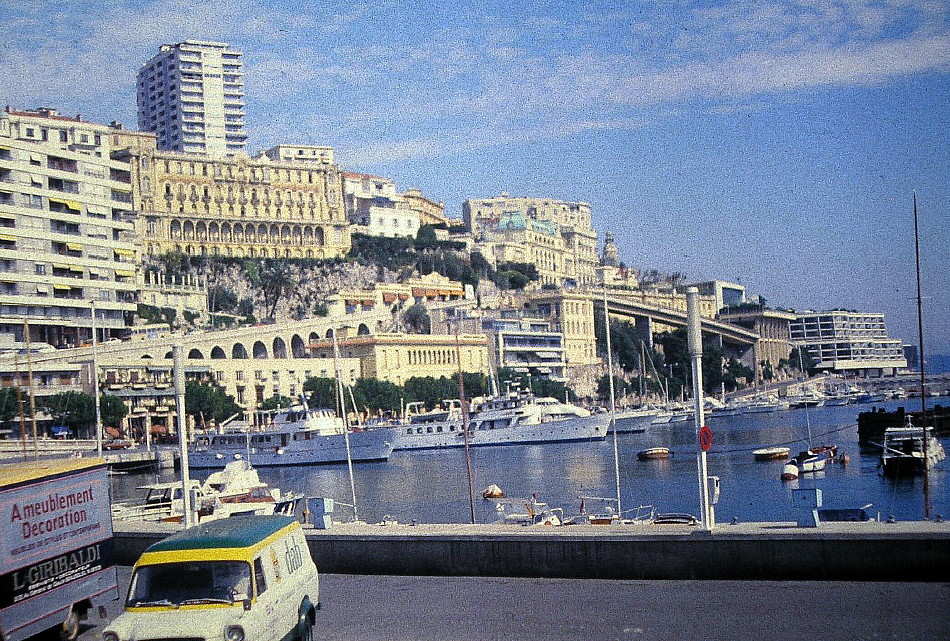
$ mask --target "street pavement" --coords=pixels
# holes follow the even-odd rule
[[[950,638],[950,583],[729,581],[626,581],[583,579],[559,579],[322,575],[317,638],[328,641],[463,641],[602,640],[749,641],[838,639],[857,640],[933,640]],[[108,619],[100,619],[93,612],[80,639],[99,640],[104,623],[118,613],[118,603],[108,602]],[[119,581],[123,596],[129,580],[129,568],[120,568]]]

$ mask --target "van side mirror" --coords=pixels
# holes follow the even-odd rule
[[[245,611],[249,611],[251,610],[252,602],[250,598],[248,598],[243,600],[242,604]]]

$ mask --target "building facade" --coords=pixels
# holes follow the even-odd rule
[[[883,314],[835,310],[827,312],[808,312],[797,315],[790,325],[790,337],[793,343],[801,346],[815,360],[817,369],[836,372],[854,376],[874,376],[893,375],[908,365],[904,355],[902,340],[888,338]]]
[[[415,238],[421,225],[419,213],[410,208],[403,195],[397,192],[395,181],[367,174],[343,172],[343,190],[346,213],[348,220],[357,227],[355,231],[374,236]]]
[[[552,330],[550,322],[544,319],[521,317],[514,318],[502,317],[482,321],[482,328],[492,341],[496,368],[510,368],[518,372],[526,372],[537,377],[566,383],[566,360],[563,333]]]
[[[245,108],[242,54],[225,43],[188,40],[182,43],[161,45],[159,53],[143,65],[137,76],[138,129],[156,134],[159,149],[220,157],[246,151]]]
[[[112,134],[117,156],[130,164],[136,206],[141,213],[140,226],[144,252],[151,255],[175,251],[193,255],[235,257],[324,259],[344,256],[350,247],[349,228],[343,208],[340,175],[336,165],[310,162],[277,162],[264,155],[254,158],[242,154],[221,158],[158,150],[150,135],[115,129]]]
[[[781,361],[788,358],[793,346],[791,339],[790,325],[797,317],[792,313],[750,305],[720,308],[719,319],[753,331],[759,336],[754,348],[755,375],[758,380],[762,379],[764,363],[776,369]]]
[[[281,144],[268,149],[261,153],[274,161],[284,163],[314,163],[331,165],[335,164],[333,147],[328,146],[306,145],[295,145]]]
[[[483,252],[490,261],[501,252],[505,255],[516,255],[518,251],[508,247],[517,240],[510,237],[510,222],[515,213],[525,220],[524,229],[532,228],[532,223],[546,223],[553,228],[553,235],[559,237],[560,243],[547,242],[548,250],[554,257],[547,259],[545,253],[538,248],[525,247],[520,253],[524,255],[541,252],[538,257],[557,267],[554,271],[558,286],[567,285],[586,286],[596,284],[599,259],[597,244],[597,235],[592,226],[590,205],[586,203],[524,197],[512,197],[503,191],[500,196],[484,199],[468,199],[463,204],[463,220],[475,239],[477,248],[484,247]],[[502,250],[496,249],[495,244],[500,240],[506,247]],[[542,239],[526,235],[525,242]],[[498,234],[505,235],[499,240]]]
[[[62,347],[75,346],[91,339],[94,325],[100,340],[120,334],[138,304],[137,261],[130,165],[111,158],[110,127],[60,115],[53,110],[44,109],[36,111],[0,113],[0,330],[23,340],[25,322],[29,328],[30,340]]]

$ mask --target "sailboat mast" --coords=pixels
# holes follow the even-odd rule
[[[615,476],[617,508],[618,518],[621,518],[622,512],[620,484],[618,440],[615,413],[615,388],[613,376],[613,368],[610,327],[606,288],[606,283],[605,281],[603,292],[606,346],[608,366],[608,372],[610,400],[610,424],[613,429],[613,444]]]
[[[347,460],[347,464],[351,491],[353,515],[354,521],[358,521],[358,514],[357,499],[353,466],[349,436],[350,427],[348,422],[339,364],[339,348],[337,338],[337,332],[334,331],[333,336],[334,362],[334,366],[336,381],[336,393],[338,405],[343,422],[344,438]]]
[[[916,192],[913,193],[913,201],[915,246],[917,301],[918,331],[918,341],[921,393],[921,409],[922,451],[924,463],[923,483],[924,501],[924,518],[930,520],[930,497],[928,440],[926,426],[926,388],[923,325],[921,285],[921,276],[918,219]]]
[[[462,430],[464,441],[464,447],[467,473],[469,501],[470,507],[470,518],[472,525],[476,522],[475,517],[474,496],[473,475],[470,452],[469,429],[469,410],[465,393],[461,351],[459,333],[459,326],[461,319],[455,329],[456,356],[458,365],[458,376],[460,407],[462,418]]]

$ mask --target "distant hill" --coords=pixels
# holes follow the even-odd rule
[[[932,354],[927,357],[926,368],[928,374],[945,373],[950,372],[950,355],[946,355]]]

